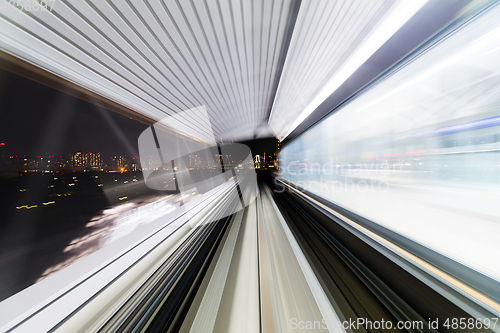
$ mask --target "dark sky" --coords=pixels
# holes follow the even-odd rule
[[[123,116],[31,80],[0,69],[0,143],[6,143],[3,147],[4,152],[9,154],[35,156],[61,155],[66,157],[69,152],[100,152],[104,160],[113,155],[138,155],[137,148],[138,135],[148,126]]]

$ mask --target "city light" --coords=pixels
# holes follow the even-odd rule
[[[17,209],[22,209],[24,208],[30,210],[28,209],[36,208],[39,206],[37,205],[25,205],[21,206],[15,208]]]

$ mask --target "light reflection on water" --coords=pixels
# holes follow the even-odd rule
[[[86,225],[88,232],[86,235],[73,239],[64,250],[63,252],[70,255],[70,257],[53,266],[46,269],[36,282],[40,281],[52,274],[64,268],[98,250],[129,234],[143,226],[148,224],[160,217],[171,212],[195,197],[191,195],[176,195],[170,194],[168,195],[137,199],[121,204],[116,205],[104,210],[98,215],[92,218]]]

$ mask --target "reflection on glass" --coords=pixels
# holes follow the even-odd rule
[[[280,153],[280,166],[282,178],[419,242],[496,278],[500,278],[500,245],[498,238],[500,231],[500,121],[500,8],[494,8],[465,27],[426,51],[362,93],[339,110],[284,147]]]

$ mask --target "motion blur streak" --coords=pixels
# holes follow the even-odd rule
[[[281,333],[290,332],[371,333],[500,332],[500,122],[500,0],[170,0],[0,0],[0,332],[83,332]]]
[[[500,211],[497,206],[500,199],[500,60],[500,8],[496,7],[399,67],[384,79],[359,94],[328,117],[282,149],[280,163],[281,175],[283,179],[318,195],[496,279],[500,279],[500,244],[497,239],[500,232]]]

